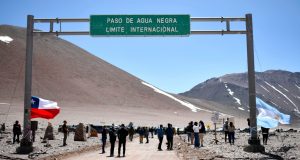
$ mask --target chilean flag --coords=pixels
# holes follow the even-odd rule
[[[54,101],[47,100],[37,97],[32,96],[31,101],[31,119],[34,118],[39,118],[52,119],[60,112],[60,108],[57,106],[57,102],[52,102]]]

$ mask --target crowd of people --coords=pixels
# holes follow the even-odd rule
[[[173,150],[173,138],[176,133],[176,131],[172,124],[168,123],[166,128],[161,124],[158,128],[154,127],[137,127],[136,129],[131,125],[127,127],[122,123],[117,129],[114,125],[110,127],[103,127],[101,134],[102,152],[104,155],[107,140],[109,136],[110,152],[109,156],[114,157],[115,143],[118,137],[118,157],[121,157],[121,149],[123,149],[122,155],[124,158],[126,151],[126,139],[129,134],[129,140],[133,141],[134,134],[138,134],[139,138],[139,143],[142,144],[144,143],[144,139],[146,140],[145,144],[149,143],[149,137],[154,138],[154,135],[157,135],[159,142],[157,147],[158,151],[162,151],[162,147],[164,136],[166,137],[167,144],[167,150]],[[187,127],[185,127],[184,132],[187,136],[188,142],[196,148],[204,147],[204,136],[206,133],[206,128],[204,123],[201,119],[199,122],[195,121],[192,121],[188,123]],[[223,130],[225,142],[229,141],[230,145],[234,145],[235,137],[235,131],[236,129],[232,121],[230,123],[228,117],[223,126]],[[21,126],[17,120],[13,126],[13,143],[19,143],[20,141],[19,137],[21,133]],[[67,146],[67,140],[69,129],[67,125],[67,121],[63,121],[62,129],[63,137],[63,146]],[[268,140],[269,128],[262,127],[263,143],[266,146]],[[250,122],[247,118],[249,129],[250,131]]]
[[[192,143],[191,144],[195,146],[195,148],[204,147],[204,134],[206,133],[206,129],[203,121],[195,122],[191,121],[185,129],[186,132],[188,137],[188,141]]]

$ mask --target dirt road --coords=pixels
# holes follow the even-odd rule
[[[151,160],[155,159],[172,160],[179,160],[179,159],[176,155],[175,151],[168,151],[167,152],[165,142],[166,144],[166,140],[165,136],[164,139],[162,147],[163,151],[157,151],[158,140],[157,137],[152,138],[149,138],[149,142],[147,145],[144,138],[144,144],[140,144],[138,138],[136,138],[131,142],[127,141],[126,150],[126,157],[121,157],[121,159],[128,160]],[[115,153],[115,157],[108,157],[109,155],[110,147],[106,147],[106,153],[104,154],[100,154],[101,152],[100,150],[98,151],[84,153],[70,157],[64,160],[80,160],[84,159],[85,160],[106,159],[112,159],[117,158],[118,148],[117,144],[116,142]],[[122,154],[122,149],[121,151],[121,156]]]

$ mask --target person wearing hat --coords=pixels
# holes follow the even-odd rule
[[[64,135],[63,140],[63,146],[64,146],[68,145],[66,143],[68,131],[67,122],[65,119],[63,122],[62,131]]]
[[[119,141],[118,150],[118,157],[120,157],[121,146],[123,145],[123,157],[125,157],[126,145],[126,138],[128,134],[128,132],[124,125],[125,124],[122,124],[120,129],[119,129],[117,133]]]

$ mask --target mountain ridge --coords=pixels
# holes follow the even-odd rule
[[[269,70],[262,72],[256,72],[256,92],[257,96],[267,102],[281,111],[292,116],[292,123],[294,124],[299,122],[300,114],[299,110],[300,102],[300,72],[293,72],[281,70]],[[178,94],[184,96],[191,98],[198,99],[203,99],[219,103],[230,107],[227,107],[228,110],[240,110],[241,114],[248,114],[242,112],[249,112],[248,99],[248,77],[247,73],[235,73],[231,74],[227,74],[220,77],[210,79],[200,83],[188,91]]]

